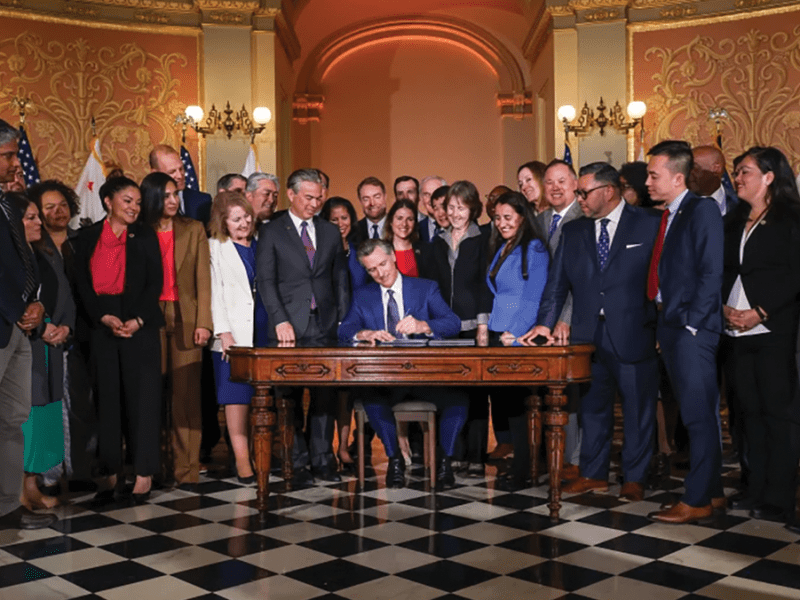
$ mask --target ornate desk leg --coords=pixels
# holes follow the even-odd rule
[[[534,486],[538,484],[539,472],[539,455],[542,442],[542,427],[541,398],[536,392],[527,397],[526,401],[528,412],[528,438],[530,443],[531,471],[531,479]]]
[[[283,445],[283,449],[284,459],[282,467],[282,476],[287,485],[290,485],[293,478],[293,463],[292,458],[294,427],[294,403],[292,399],[284,396],[278,400],[278,425],[279,435]]]
[[[254,453],[255,470],[257,477],[257,508],[261,511],[267,511],[269,491],[269,475],[271,467],[272,445],[273,434],[276,420],[273,408],[273,398],[271,394],[271,388],[267,385],[256,384],[254,395],[252,399],[250,419],[251,423]]]
[[[546,435],[550,485],[550,518],[554,521],[558,521],[561,505],[561,473],[563,461],[565,437],[563,428],[568,423],[569,415],[561,410],[567,404],[567,399],[563,392],[566,385],[550,385],[548,389],[548,393],[545,400],[548,409],[545,415]]]

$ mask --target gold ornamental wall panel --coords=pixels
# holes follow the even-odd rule
[[[667,28],[652,25],[632,26],[629,41],[633,97],[647,101],[645,146],[650,147],[663,139],[685,139],[693,145],[713,143],[716,135],[715,123],[709,117],[710,108],[724,108],[729,116],[721,121],[724,152],[729,166],[734,157],[753,145],[772,145],[784,151],[795,170],[800,166],[800,24],[800,9],[794,11],[723,18]]]
[[[173,124],[175,115],[198,100],[199,40],[197,35],[150,34],[140,31],[77,25],[0,17],[0,117],[16,126],[19,122],[18,110],[11,104],[14,97],[28,98],[25,125],[42,178],[57,178],[72,186],[76,184],[88,156],[92,137],[91,120],[94,116],[103,159],[121,165],[126,174],[138,181],[149,171],[147,155],[154,144],[165,143],[176,146],[180,144],[179,132]],[[197,162],[197,140],[187,140],[187,146]]]

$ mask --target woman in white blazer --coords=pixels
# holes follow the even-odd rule
[[[255,279],[255,245],[253,241],[255,225],[254,210],[241,192],[221,192],[213,201],[210,223],[211,295],[214,332],[212,351],[218,403],[225,406],[226,423],[236,461],[237,477],[241,483],[255,483],[255,477],[250,459],[247,428],[249,405],[254,390],[250,385],[230,381],[230,369],[227,352],[231,346],[253,347],[254,327],[266,327],[266,314],[257,298]]]

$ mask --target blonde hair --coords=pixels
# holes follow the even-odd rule
[[[255,234],[255,212],[243,193],[236,191],[224,191],[217,194],[213,201],[211,211],[211,215],[209,223],[209,230],[211,237],[223,242],[229,238],[230,234],[227,228],[226,220],[231,209],[236,206],[242,207],[251,218],[251,230],[248,235],[248,239],[252,239]]]

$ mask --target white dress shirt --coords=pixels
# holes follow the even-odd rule
[[[398,314],[401,321],[405,316],[403,298],[403,276],[398,272],[397,277],[392,286],[388,288],[381,286],[381,299],[383,308],[384,328],[388,330],[386,322],[387,312],[387,308],[389,297],[388,291],[391,290],[393,292],[394,298],[398,307]]]
[[[727,204],[726,200],[727,196],[724,188],[721,184],[720,187],[710,196],[716,203],[721,212],[722,216],[725,216],[727,209]]]
[[[383,239],[385,229],[386,221],[386,215],[376,223],[370,219],[366,217],[367,231],[367,237],[372,240],[373,234],[373,225],[377,224],[378,228],[378,232],[380,239]]]
[[[611,248],[616,231],[624,206],[625,202],[621,200],[618,204],[609,214],[604,217],[595,219],[595,234],[596,242],[599,242],[599,239],[601,231],[601,223],[602,219],[607,219],[609,220],[606,226],[609,237],[609,249]]]
[[[738,275],[732,287],[731,291],[727,300],[726,305],[739,310],[748,310],[752,308],[744,290],[741,275]],[[738,330],[725,328],[724,333],[731,337],[742,337],[770,333],[770,331],[764,324],[760,323],[750,329],[743,332]],[[741,239],[739,253],[740,265],[743,260],[744,248],[749,238],[757,227],[761,224],[762,220],[758,220],[749,230],[744,230]]]
[[[303,222],[307,223],[307,231],[313,245],[316,250],[317,244],[313,219],[310,219],[305,221],[296,216],[291,210],[287,210],[288,213],[299,235],[302,240],[302,224]]]

